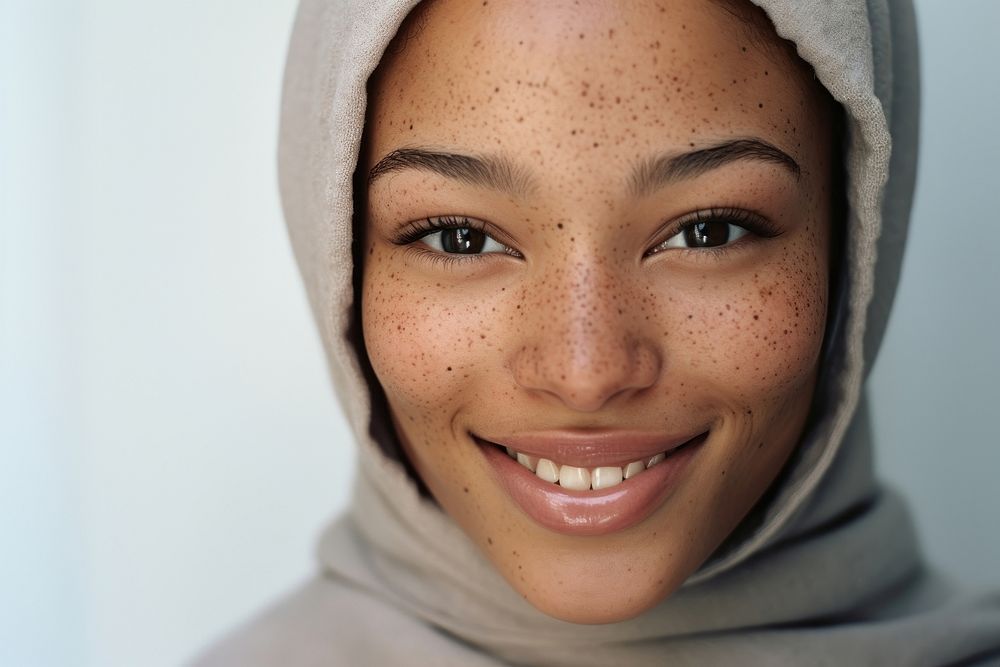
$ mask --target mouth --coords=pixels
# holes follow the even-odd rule
[[[519,507],[537,523],[556,532],[572,535],[598,535],[625,529],[642,521],[662,505],[679,483],[682,473],[709,436],[709,431],[685,439],[611,433],[597,435],[535,436],[504,439],[502,444],[470,434],[479,446],[500,484]]]
[[[579,491],[584,490],[597,490],[614,487],[636,476],[674,456],[688,448],[699,444],[707,436],[707,432],[686,441],[679,446],[628,462],[625,466],[613,465],[606,465],[590,467],[572,465],[518,451],[511,447],[486,441],[478,440],[481,444],[504,450],[507,455],[534,474],[540,479],[563,488]]]

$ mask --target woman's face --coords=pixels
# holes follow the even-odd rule
[[[363,168],[372,172],[366,212],[362,309],[365,343],[405,451],[432,494],[519,593],[547,615],[582,623],[614,622],[639,614],[671,593],[718,547],[774,479],[800,437],[813,393],[827,310],[831,164],[830,111],[817,86],[775,38],[760,35],[727,8],[697,0],[665,2],[495,2],[438,0],[422,6],[373,82]]]

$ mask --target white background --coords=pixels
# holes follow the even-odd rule
[[[15,666],[155,666],[176,664],[310,572],[317,531],[344,503],[351,471],[352,449],[326,379],[325,367],[281,223],[275,183],[274,158],[280,75],[295,2],[68,0],[5,0],[0,6],[0,447],[0,664]],[[929,558],[975,589],[1000,588],[1000,459],[998,326],[1000,142],[997,126],[1000,4],[984,0],[947,3],[918,1],[924,45],[925,94],[922,154],[913,228],[896,309],[872,382],[880,471],[909,495]]]

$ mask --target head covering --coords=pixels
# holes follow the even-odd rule
[[[1000,658],[1000,596],[962,597],[922,562],[911,521],[900,497],[873,477],[870,431],[862,386],[882,339],[897,282],[915,178],[919,91],[915,17],[909,0],[755,0],[845,111],[847,228],[845,250],[834,291],[813,418],[779,481],[720,549],[672,597],[630,621],[585,627],[544,616],[516,594],[445,513],[422,493],[400,460],[386,454],[371,434],[387,426],[377,414],[373,425],[369,389],[350,329],[354,295],[352,256],[353,175],[358,161],[366,108],[366,83],[415,0],[301,0],[286,69],[279,152],[281,196],[292,242],[326,349],[337,393],[359,444],[358,473],[351,508],[325,531],[318,550],[323,572],[204,655],[198,665],[662,665],[742,664],[934,665]]]

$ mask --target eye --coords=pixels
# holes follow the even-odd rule
[[[427,246],[436,251],[448,254],[455,254],[472,255],[494,253],[508,253],[510,249],[497,241],[481,230],[471,227],[449,227],[428,233],[420,238]]]
[[[697,221],[687,224],[676,234],[657,246],[659,248],[675,247],[686,248],[705,248],[721,246],[731,242],[747,234],[748,230],[736,224],[723,220],[708,220],[706,221]]]
[[[488,255],[503,254],[518,258],[523,256],[507,243],[498,241],[497,237],[507,239],[505,232],[485,221],[463,216],[442,216],[427,218],[407,223],[396,235],[393,241],[396,245],[405,246],[419,242],[424,246],[423,251],[437,258],[458,260],[463,257],[473,259]]]
[[[770,238],[781,234],[781,230],[761,217],[748,211],[736,209],[713,209],[698,212],[680,221],[671,236],[648,251],[647,256],[674,248],[695,250],[700,249],[714,249],[718,252],[724,251],[737,240],[750,234],[765,238]]]

